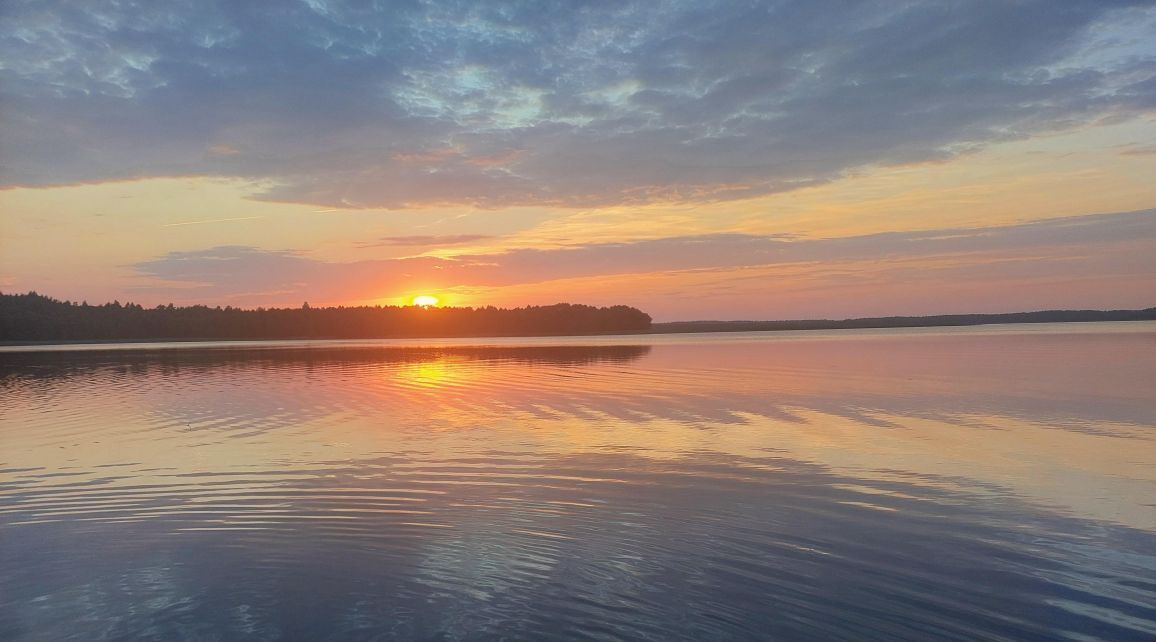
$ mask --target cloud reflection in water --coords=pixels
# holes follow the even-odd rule
[[[1069,634],[1112,640],[1143,639],[1156,631],[1156,520],[1150,501],[1156,486],[1149,382],[1156,376],[1156,334],[1131,327],[1079,333],[961,331],[650,338],[651,345],[477,347],[387,348],[377,345],[238,352],[222,350],[4,355],[0,522],[5,535],[0,635],[14,639],[189,639],[199,637],[324,639],[649,638],[674,639],[1037,639]]]

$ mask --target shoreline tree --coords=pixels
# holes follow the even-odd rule
[[[101,305],[76,304],[31,292],[26,294],[0,294],[0,341],[58,341],[318,339],[418,338],[423,337],[585,335],[644,332],[650,328],[651,317],[638,309],[622,305],[603,307],[565,303],[504,309],[493,307],[430,307],[402,306],[314,307],[305,302],[300,308],[254,308],[161,305],[147,309],[138,304],[114,302]]]

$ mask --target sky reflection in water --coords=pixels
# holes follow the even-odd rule
[[[1098,324],[1070,327],[581,340],[536,340],[524,345],[386,345],[0,354],[0,640],[179,639],[976,639],[1150,639],[1156,632],[1156,407],[1156,324]]]

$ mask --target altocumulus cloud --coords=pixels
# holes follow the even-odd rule
[[[1156,72],[1151,44],[1120,48],[1116,33],[1127,25],[1152,24],[1152,0],[1054,0],[914,2],[782,0],[763,2],[640,1],[543,3],[274,1],[130,2],[9,1],[0,15],[0,99],[5,121],[0,140],[0,178],[5,186],[38,186],[156,176],[205,175],[244,178],[265,186],[258,198],[340,207],[402,207],[435,203],[588,206],[640,202],[719,200],[764,194],[829,181],[854,168],[946,158],[997,141],[1149,112],[1156,106]]]
[[[324,300],[364,300],[420,282],[424,287],[507,286],[568,278],[682,271],[893,260],[946,259],[959,269],[961,277],[987,269],[988,262],[1004,256],[1045,267],[1061,276],[1071,269],[1081,269],[1078,258],[1089,255],[1103,256],[1106,263],[1095,268],[1103,275],[1146,276],[1156,270],[1156,258],[1149,249],[1156,238],[1156,209],[1135,212],[1081,216],[990,228],[965,228],[885,233],[843,238],[815,239],[743,234],[718,234],[676,237],[618,243],[599,243],[549,249],[515,249],[489,254],[335,262],[320,261],[292,252],[230,245],[192,252],[174,252],[133,266],[141,275],[193,286],[187,291],[191,301],[240,297],[247,302],[262,300],[285,302],[302,295]]]

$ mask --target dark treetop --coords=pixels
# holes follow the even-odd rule
[[[726,321],[694,321],[653,323],[649,332],[659,333],[733,332],[879,328],[958,326],[998,324],[1080,322],[1156,320],[1156,308],[1135,310],[1054,310],[1012,313],[877,317],[836,320]]]
[[[596,307],[585,305],[561,304],[510,309],[457,307],[435,308],[379,306],[313,308],[306,303],[300,308],[259,308],[251,310],[203,306],[176,307],[171,304],[148,309],[136,304],[111,303],[98,305],[60,301],[34,293],[23,294],[0,294],[0,341],[76,341],[190,339],[260,339],[323,338],[346,339],[409,337],[568,335],[641,332],[650,328],[651,316],[629,306]]]

